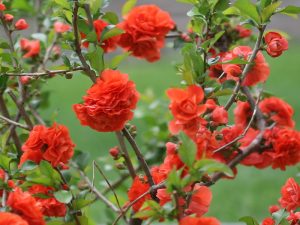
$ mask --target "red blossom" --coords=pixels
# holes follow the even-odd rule
[[[211,190],[207,187],[205,186],[195,185],[194,190],[194,192],[191,198],[191,199],[188,210],[189,209],[194,215],[195,213],[197,217],[200,217],[206,213],[207,213],[212,199],[212,194]]]
[[[237,30],[240,38],[246,38],[251,36],[252,32],[252,30],[246,28],[240,25],[237,25],[235,29]]]
[[[265,218],[262,222],[262,225],[275,225],[275,221],[270,217],[267,217],[269,218]]]
[[[29,225],[26,220],[25,220],[21,217],[15,214],[7,212],[0,212],[0,225]]]
[[[29,26],[25,19],[19,19],[15,24],[15,28],[18,30],[24,30],[28,28]]]
[[[30,160],[38,163],[42,160],[47,160],[55,167],[61,164],[66,164],[73,155],[75,146],[70,137],[69,133],[68,128],[62,125],[57,124],[53,124],[53,127],[48,128],[42,125],[38,125],[34,126],[34,127],[30,133],[29,137],[25,143],[22,147],[23,153],[20,160],[20,165],[22,165],[25,161]]]
[[[10,14],[5,14],[4,17],[5,21],[8,22],[12,22],[14,18],[14,16]]]
[[[144,58],[150,62],[157,61],[160,57],[160,50],[164,45],[165,39],[165,35],[173,28],[175,24],[168,13],[162,10],[155,5],[143,5],[133,8],[126,17],[124,21],[118,25],[121,28],[126,31],[121,36],[119,43],[119,45],[127,51],[132,52],[132,56],[133,55],[139,58]]]
[[[228,113],[225,109],[224,107],[217,106],[213,111],[211,115],[211,120],[212,118],[213,125],[220,125],[227,124],[228,122]]]
[[[134,117],[132,110],[135,109],[139,96],[138,92],[136,90],[134,81],[130,81],[127,74],[123,74],[119,71],[106,69],[97,80],[97,82],[87,91],[87,95],[83,97],[85,103],[81,104],[77,104],[73,105],[73,109],[75,112],[82,125],[91,127],[91,128],[100,132],[107,132],[118,131],[124,128],[126,122]]]
[[[20,46],[22,50],[26,52],[27,53],[23,55],[23,58],[31,58],[39,55],[40,51],[40,41],[38,40],[30,40],[23,38],[20,41]]]
[[[282,208],[286,208],[288,211],[297,209],[300,205],[300,187],[293,178],[289,178],[284,185],[281,190],[281,197],[279,200],[279,202]]]
[[[288,50],[288,41],[280,34],[276,32],[268,32],[265,36],[265,42],[267,45],[266,50],[269,55],[273,57],[277,57],[281,55],[283,52],[284,51]]]
[[[222,224],[215,218],[211,217],[199,217],[201,218],[193,217],[184,217],[179,221],[179,225],[218,225]]]
[[[2,11],[6,10],[6,6],[2,3],[0,3],[0,11]]]
[[[63,33],[69,31],[71,28],[71,26],[62,22],[58,21],[54,23],[54,29],[56,33]]]

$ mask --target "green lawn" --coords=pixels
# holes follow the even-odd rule
[[[210,213],[223,221],[237,221],[240,216],[248,215],[252,215],[260,219],[268,215],[268,205],[276,203],[280,193],[280,188],[284,183],[287,177],[297,175],[297,168],[288,169],[287,171],[259,170],[252,168],[240,167],[238,175],[235,180],[227,180],[221,181],[213,187],[214,197]],[[97,133],[86,127],[81,127],[72,110],[72,104],[80,102],[86,90],[91,84],[88,78],[83,76],[74,76],[72,80],[67,80],[61,77],[52,79],[45,85],[45,89],[51,91],[50,108],[42,112],[45,117],[66,125],[70,128],[71,135],[78,149],[83,149],[90,152],[95,157],[100,157],[107,154],[108,149],[116,144],[114,134]],[[300,46],[298,42],[291,45],[289,51],[282,56],[276,59],[267,58],[271,65],[271,75],[267,85],[267,89],[289,102],[296,109],[295,118],[299,122],[297,126],[300,130],[300,103],[299,99],[300,67],[299,58]],[[175,60],[179,59],[178,53],[172,50],[168,50],[159,63],[150,64],[143,61],[133,60],[129,60],[122,64],[121,70],[130,74],[131,79],[135,81],[140,92],[144,92],[148,88],[152,88],[157,96],[163,96],[166,88],[173,86],[178,85],[179,79],[175,72],[173,64]],[[100,208],[94,208],[95,215],[99,218],[104,214],[99,212]],[[142,126],[137,121],[137,123],[138,128]]]

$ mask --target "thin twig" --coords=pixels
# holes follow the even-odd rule
[[[25,125],[12,120],[1,115],[0,114],[0,119],[7,122],[8,123],[21,128],[26,130],[30,130],[30,129],[29,127]]]
[[[43,125],[47,125],[46,124],[45,122],[33,106],[29,104],[30,105],[28,105],[31,112],[33,116],[39,124]]]
[[[123,156],[125,160],[126,165],[128,169],[129,173],[133,180],[136,176],[136,174],[131,160],[128,152],[127,149],[126,145],[124,141],[124,138],[121,132],[120,131],[116,131],[118,132],[115,132],[120,145],[121,150],[123,154]]]
[[[235,101],[239,91],[240,91],[243,82],[248,73],[251,69],[253,65],[252,65],[256,57],[258,52],[259,52],[263,37],[264,32],[266,28],[266,26],[262,26],[259,30],[259,35],[256,42],[255,46],[249,59],[248,62],[244,68],[240,78],[235,87],[233,93],[228,101],[224,107],[227,111]]]
[[[6,207],[7,193],[6,188],[3,188],[2,195],[2,201],[1,205],[4,209]],[[8,174],[4,171],[4,179],[3,181],[5,185],[7,183],[9,178]]]
[[[44,56],[42,64],[42,68],[45,69],[46,67],[47,62],[49,59],[53,50],[53,49],[57,42],[58,38],[58,34],[55,34],[53,41],[49,47],[48,47]]]

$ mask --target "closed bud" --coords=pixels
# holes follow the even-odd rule
[[[126,169],[125,165],[122,163],[116,163],[115,165],[117,169],[122,170]]]
[[[28,28],[29,26],[25,19],[19,19],[15,24],[15,28],[18,30],[24,30]]]
[[[5,14],[4,16],[4,20],[7,22],[12,22],[14,18],[14,16],[10,14]]]
[[[110,155],[115,159],[117,159],[119,155],[119,147],[117,146],[112,148],[109,150]]]

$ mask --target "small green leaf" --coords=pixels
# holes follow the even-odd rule
[[[279,13],[286,14],[300,14],[300,7],[298,6],[288,6],[278,11]]]
[[[114,24],[115,25],[119,23],[118,15],[116,13],[112,12],[106,12],[104,16],[101,18],[103,19],[110,23],[110,24]]]
[[[127,0],[125,4],[123,5],[122,10],[122,15],[124,16],[130,12],[132,8],[136,5],[137,1],[138,0]]]
[[[216,97],[225,96],[233,94],[233,90],[228,88],[226,89],[219,90],[215,92],[212,92],[214,93],[210,96],[212,97]]]
[[[182,142],[182,143],[179,147],[178,152],[181,159],[188,167],[192,167],[192,166],[195,161],[196,156],[197,148],[195,144],[188,136],[183,133],[181,133],[180,132],[179,137]]]
[[[72,196],[71,192],[69,191],[63,190],[59,190],[61,191],[54,192],[54,195],[55,197],[59,202],[67,204],[71,202],[73,197]]]
[[[277,211],[272,214],[272,216],[275,221],[275,225],[279,225],[279,224],[281,225],[282,221],[289,215],[287,211],[284,209],[280,209],[282,210]]]
[[[267,22],[273,14],[278,8],[282,3],[283,2],[279,1],[277,2],[276,2],[270,5],[263,9],[262,14],[262,22]]]
[[[111,61],[110,66],[110,68],[115,69],[119,66],[120,63],[128,57],[131,53],[130,52],[126,52],[120,55],[115,56]]]
[[[260,15],[259,15],[255,5],[249,0],[237,0],[234,5],[236,7],[240,10],[241,14],[241,15],[246,16],[252,19],[258,24],[260,24],[261,18],[260,20]]]
[[[261,0],[260,2],[260,6],[262,10],[263,9],[272,3],[272,0]]]
[[[239,221],[244,222],[248,225],[259,225],[259,223],[252,217],[250,216],[246,216],[241,218],[240,217]]]
[[[197,161],[195,165],[195,169],[199,170],[204,173],[209,173],[209,174],[217,172],[221,172],[229,176],[233,176],[234,175],[231,169],[225,164],[212,159],[200,159],[202,160]]]
[[[107,40],[108,39],[119,35],[125,32],[123,31],[125,30],[123,30],[119,28],[114,25],[110,25],[106,27],[105,28],[102,33],[101,36],[101,41]]]
[[[198,0],[176,0],[177,2],[189,4],[193,4],[193,5],[198,3]]]
[[[70,9],[70,3],[66,0],[54,0],[55,3],[60,6],[67,9]]]
[[[93,51],[86,54],[86,56],[88,60],[89,61],[92,68],[99,73],[101,73],[104,68],[103,57],[104,52],[102,48],[98,46],[97,45]]]
[[[228,61],[217,63],[218,64],[248,64],[249,62],[238,57],[237,57],[233,59]]]

